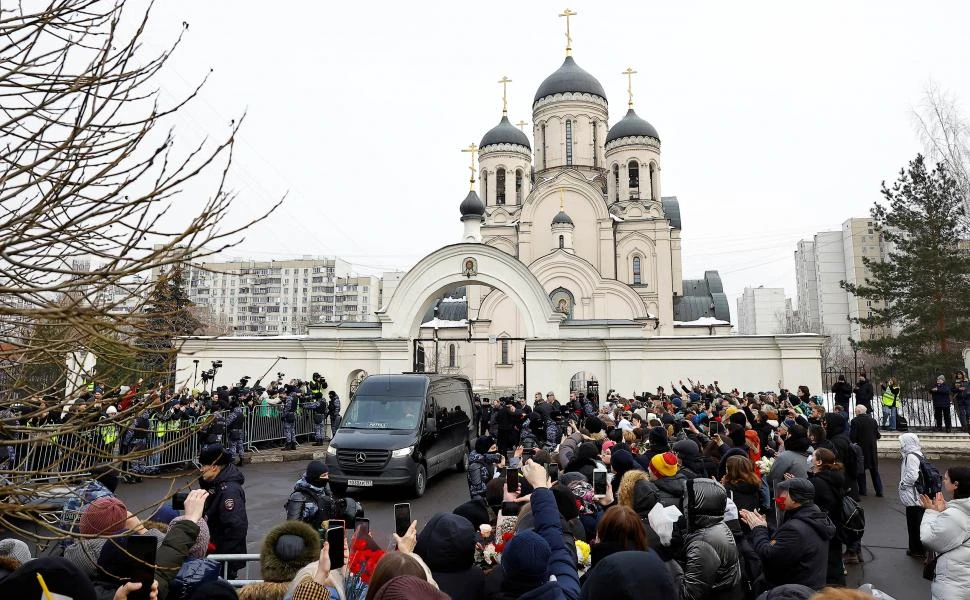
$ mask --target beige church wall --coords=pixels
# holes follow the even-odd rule
[[[569,378],[575,373],[582,371],[594,374],[599,382],[601,395],[614,388],[622,394],[655,390],[659,384],[669,389],[669,382],[688,378],[720,381],[722,389],[738,388],[747,391],[775,389],[780,379],[789,389],[804,384],[811,389],[821,389],[821,370],[820,349],[825,337],[812,335],[790,336],[730,336],[710,338],[590,339],[531,341],[528,346],[528,380],[530,389],[551,389],[560,397],[568,397]]]

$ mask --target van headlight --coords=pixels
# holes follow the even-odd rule
[[[326,450],[326,454],[330,456],[336,456],[337,454],[337,449],[333,444],[329,444]]]
[[[391,458],[397,458],[410,456],[413,450],[414,446],[412,445],[407,447],[391,451]]]

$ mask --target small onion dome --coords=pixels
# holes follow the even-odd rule
[[[637,115],[631,107],[625,116],[610,129],[606,138],[607,145],[612,141],[627,137],[650,137],[659,140],[659,136],[655,128],[649,123]]]
[[[571,56],[567,56],[562,66],[543,81],[535,95],[534,103],[546,97],[562,93],[587,93],[606,100],[605,90],[599,81],[586,71],[579,67]]]
[[[462,218],[469,217],[480,217],[484,215],[485,211],[485,205],[474,190],[470,190],[468,194],[460,205],[460,210]]]
[[[563,224],[567,224],[574,227],[574,223],[570,217],[562,210],[553,218],[552,225]]]
[[[531,150],[531,145],[525,133],[511,123],[504,114],[499,124],[487,132],[481,140],[478,148],[483,149],[490,145],[509,144],[523,146]]]

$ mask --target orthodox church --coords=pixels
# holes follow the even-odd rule
[[[539,85],[532,104],[532,139],[509,121],[505,94],[500,122],[466,150],[471,158],[470,190],[459,206],[463,232],[457,243],[443,246],[418,261],[384,297],[375,322],[314,323],[306,336],[196,337],[184,340],[176,363],[188,382],[195,361],[223,360],[225,378],[260,372],[275,357],[287,356],[289,368],[298,373],[324,372],[336,392],[347,398],[366,375],[415,371],[468,375],[475,388],[488,394],[517,393],[529,398],[539,389],[565,397],[569,390],[615,389],[627,395],[690,376],[730,382],[746,390],[781,380],[819,388],[821,335],[740,336],[731,334],[729,307],[717,271],[706,271],[702,279],[683,280],[680,207],[676,196],[663,196],[661,138],[656,128],[636,113],[629,84],[627,113],[610,127],[607,95],[599,80],[578,65],[571,52],[567,9],[567,51],[564,63]]]

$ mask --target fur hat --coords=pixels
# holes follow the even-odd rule
[[[270,530],[265,537],[260,555],[260,562],[263,579],[268,582],[289,583],[300,569],[311,562],[318,560],[320,552],[320,541],[318,533],[308,524],[298,521],[286,521]]]
[[[111,535],[119,533],[124,530],[128,514],[127,508],[121,500],[113,496],[104,496],[94,501],[85,508],[81,516],[79,524],[79,533],[86,535]]]
[[[654,456],[650,462],[650,470],[653,475],[658,478],[665,477],[670,477],[676,475],[679,469],[677,456],[672,452],[666,452]]]

